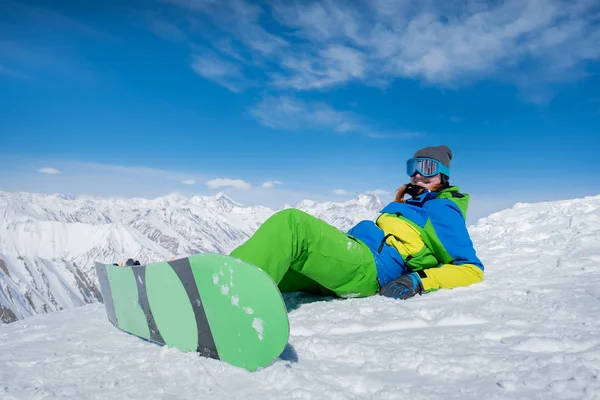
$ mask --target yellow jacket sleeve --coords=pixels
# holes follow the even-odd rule
[[[438,289],[447,289],[479,283],[483,280],[484,272],[481,268],[475,265],[471,264],[453,265],[455,264],[445,264],[440,267],[427,269],[419,272],[425,292],[434,291]]]

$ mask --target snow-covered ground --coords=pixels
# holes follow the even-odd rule
[[[479,254],[486,267],[485,282],[471,287],[440,291],[401,302],[377,296],[365,299],[322,299],[301,295],[287,296],[291,329],[290,344],[279,360],[263,370],[252,373],[209,359],[144,342],[117,330],[107,321],[102,304],[93,304],[49,314],[38,315],[0,327],[0,399],[72,398],[77,399],[406,399],[600,399],[600,196],[552,203],[517,206],[482,220],[470,230]]]

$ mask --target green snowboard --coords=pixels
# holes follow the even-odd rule
[[[108,318],[119,329],[147,340],[176,348],[182,351],[195,351],[204,356],[221,360],[235,366],[254,371],[270,364],[283,352],[289,338],[289,325],[286,307],[277,285],[266,273],[252,265],[227,255],[205,253],[171,261],[132,266],[118,266],[95,263]]]

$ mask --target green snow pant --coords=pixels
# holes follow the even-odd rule
[[[376,294],[379,288],[375,260],[369,248],[362,242],[352,238],[340,230],[313,216],[297,209],[287,209],[278,212],[265,221],[246,242],[232,251],[230,255],[257,266],[268,274],[277,283],[281,293],[302,292],[333,295],[341,297],[364,297]]]

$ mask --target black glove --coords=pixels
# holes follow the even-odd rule
[[[423,292],[423,286],[420,277],[415,273],[410,273],[401,276],[398,278],[387,283],[384,287],[380,289],[379,294],[383,296],[404,300],[413,297],[418,293],[420,296]]]
[[[408,183],[404,192],[412,197],[415,197],[421,194],[425,189],[424,187],[417,185],[413,185],[409,183],[409,185]]]

